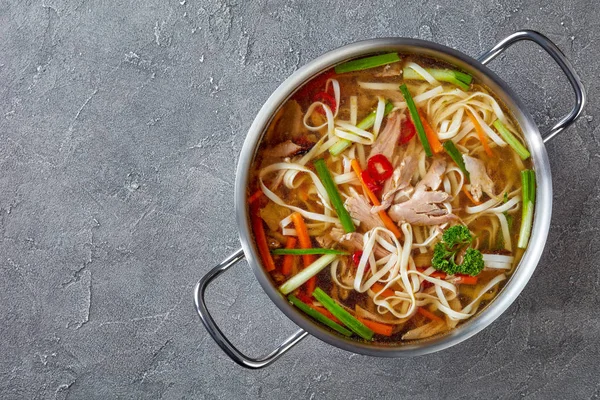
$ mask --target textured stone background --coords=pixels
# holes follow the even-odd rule
[[[519,398],[597,398],[600,394],[599,245],[600,241],[599,88],[600,12],[595,0],[482,2],[474,0],[426,1],[398,5],[393,1],[280,1],[160,0],[132,1],[0,0],[0,398],[195,398],[199,399],[284,398]],[[407,360],[379,359],[349,354],[310,337],[270,368],[254,372],[240,369],[225,356],[200,325],[192,305],[192,286],[208,269],[239,247],[233,212],[233,187],[236,159],[252,118],[273,89],[297,68],[326,51],[355,40],[386,36],[421,37],[477,56],[506,35],[523,28],[538,29],[556,42],[573,62],[587,86],[590,102],[579,122],[547,146],[554,176],[554,211],[548,245],[534,277],[514,305],[488,329],[464,343],[440,353]],[[294,326],[269,302],[246,265],[240,265],[210,289],[210,305],[226,333],[250,354],[264,353],[294,330]],[[571,107],[572,93],[556,67],[533,44],[519,44],[491,65],[522,97],[539,124],[546,129]]]

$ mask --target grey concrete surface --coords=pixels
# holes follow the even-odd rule
[[[599,84],[600,14],[596,1],[483,1],[469,0],[398,2],[324,1],[158,0],[136,1],[0,0],[0,397],[4,399],[186,398],[209,399],[535,398],[596,399],[600,394],[599,248],[600,240]],[[231,363],[200,325],[192,304],[192,286],[208,269],[239,247],[232,205],[235,162],[246,132],[263,101],[292,72],[323,52],[359,39],[387,36],[421,37],[477,56],[508,34],[523,27],[542,31],[560,46],[580,73],[589,91],[589,105],[576,125],[548,144],[554,183],[554,214],[547,248],[532,280],[512,307],[484,332],[444,352],[412,359],[379,359],[350,354],[310,337],[268,369],[248,372]],[[246,264],[238,266],[212,288],[208,298],[219,323],[234,342],[254,356],[267,351],[295,328],[268,300]],[[519,94],[544,130],[569,109],[573,95],[553,62],[532,44],[520,44],[491,65]]]

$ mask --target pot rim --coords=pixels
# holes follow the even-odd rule
[[[248,132],[241,151],[236,172],[235,191],[235,210],[241,244],[245,255],[263,289],[276,306],[296,324],[317,338],[336,347],[359,354],[384,357],[401,357],[427,354],[451,347],[471,337],[492,323],[514,302],[529,280],[539,262],[548,236],[552,207],[552,182],[548,155],[538,128],[522,102],[507,84],[482,63],[463,53],[443,45],[428,41],[410,38],[380,38],[355,42],[330,51],[301,67],[291,75],[271,94],[258,113]],[[490,89],[504,104],[522,129],[532,156],[537,186],[534,221],[529,244],[519,264],[496,297],[479,313],[450,331],[435,337],[403,344],[368,343],[342,337],[320,326],[291,305],[278,290],[262,267],[256,252],[249,222],[246,197],[250,167],[263,133],[277,110],[301,85],[320,72],[348,59],[385,51],[420,54],[442,60],[463,69]]]

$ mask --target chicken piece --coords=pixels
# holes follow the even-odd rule
[[[303,150],[303,147],[296,144],[290,140],[287,140],[274,146],[266,149],[262,152],[264,157],[280,158],[290,157],[298,153]]]
[[[450,196],[446,192],[434,191],[417,190],[409,200],[404,202],[392,205],[388,212],[391,219],[397,222],[407,222],[416,225],[437,225],[449,222],[458,219],[454,214],[448,213],[447,209],[438,205],[439,204],[449,200]]]
[[[421,181],[417,184],[416,188],[418,191],[421,186],[433,190],[437,190],[440,185],[441,185],[442,181],[441,177],[444,173],[446,168],[446,161],[442,158],[435,158],[432,163],[428,171]]]
[[[414,137],[409,143],[406,150],[402,156],[400,164],[394,171],[391,179],[387,180],[384,186],[381,201],[381,205],[373,207],[371,211],[373,213],[388,209],[394,201],[396,194],[400,191],[409,187],[410,186],[410,182],[418,166],[418,153],[416,150],[416,143]]]
[[[329,234],[325,234],[325,235],[315,237],[315,239],[321,248],[333,248],[333,244],[337,241]]]
[[[396,63],[389,64],[383,67],[382,71],[374,74],[375,77],[385,77],[400,76],[401,72],[401,63],[396,62]]]
[[[370,230],[376,227],[383,227],[385,226],[378,214],[371,213],[371,207],[364,196],[359,195],[358,193],[354,192],[352,197],[348,198],[345,203],[345,206],[352,218],[360,221],[362,226],[366,230]]]
[[[445,160],[436,157],[433,162],[424,178],[416,185],[415,190],[410,199],[404,202],[392,205],[389,211],[389,215],[395,222],[406,222],[417,225],[437,225],[449,222],[458,219],[455,215],[448,212],[446,208],[440,205],[451,197],[448,193],[435,190],[440,186],[442,179],[441,177],[445,170],[446,164]]]
[[[445,322],[435,321],[426,324],[419,327],[413,329],[407,332],[402,336],[402,340],[411,340],[422,339],[427,338],[439,333],[443,332],[446,328]]]
[[[343,247],[352,252],[362,250],[363,248],[363,234],[355,232],[345,234],[341,228],[332,228],[330,232],[331,237],[342,245]],[[377,244],[374,248],[374,255],[378,258],[384,257],[389,254],[389,252]]]
[[[383,130],[379,134],[371,149],[369,157],[379,154],[383,154],[388,160],[392,159],[394,151],[396,148],[401,132],[401,122],[402,116],[395,112],[387,116],[386,124]]]
[[[487,173],[484,163],[479,159],[465,155],[462,156],[465,163],[465,167],[470,175],[470,180],[471,184],[470,191],[473,197],[476,201],[480,201],[483,192],[484,193],[491,197],[495,197],[494,190],[494,183]]]

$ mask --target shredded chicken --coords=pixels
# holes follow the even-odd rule
[[[484,163],[478,159],[464,154],[463,158],[466,168],[470,175],[470,183],[471,181],[470,191],[476,201],[481,200],[482,193],[486,193],[489,197],[495,197],[494,190],[494,183],[487,173]]]
[[[449,194],[445,192],[435,190],[440,186],[442,178],[441,177],[445,170],[446,164],[445,160],[441,158],[436,158],[425,176],[417,185],[413,194],[410,199],[404,202],[395,204],[390,207],[389,215],[395,222],[406,222],[417,225],[437,225],[449,222],[458,219],[455,215],[449,212],[442,204],[450,198]]]
[[[371,207],[366,198],[354,192],[352,197],[350,197],[346,200],[345,205],[352,218],[360,221],[360,225],[366,229],[364,230],[370,230],[376,227],[383,227],[385,226],[378,214],[371,213]]]
[[[418,166],[418,153],[416,150],[416,140],[413,138],[409,143],[406,150],[402,156],[400,164],[394,171],[391,179],[387,180],[384,186],[381,205],[372,208],[371,212],[376,213],[382,210],[389,208],[394,201],[397,193],[405,189],[408,193],[412,192],[412,188],[409,188],[411,180]]]
[[[325,234],[325,235],[315,237],[315,239],[321,248],[332,248],[334,243],[337,241],[329,234]]]
[[[331,237],[349,251],[357,251],[363,249],[363,234],[355,232],[345,234],[341,228],[332,228],[330,232]],[[374,253],[377,258],[384,257],[390,253],[381,247],[382,246],[377,245],[374,248]]]
[[[393,112],[387,117],[387,121],[385,127],[379,134],[371,149],[370,156],[371,157],[377,154],[383,154],[388,160],[392,160],[393,154],[398,142],[401,132],[401,121],[402,117],[398,112]]]
[[[385,66],[381,72],[378,72],[373,75],[376,77],[385,77],[400,76],[401,72],[401,64],[397,62],[395,63],[389,64]]]
[[[443,331],[446,329],[445,323],[438,321],[433,321],[429,323],[421,326],[420,326],[409,331],[405,333],[402,337],[403,340],[411,340],[422,339],[430,337]]]
[[[304,148],[296,144],[290,140],[285,141],[267,149],[263,151],[263,156],[266,157],[281,158],[290,157],[300,152]]]

